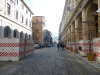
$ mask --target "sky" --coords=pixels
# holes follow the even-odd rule
[[[54,35],[52,36],[58,36],[59,30],[59,26],[62,19],[63,12],[65,3],[65,0],[25,0],[26,3],[30,8],[33,12],[34,14],[34,16],[45,16],[46,22],[45,21],[46,26],[45,29],[50,30],[48,31],[52,31],[50,32]]]

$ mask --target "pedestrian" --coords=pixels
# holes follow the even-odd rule
[[[64,49],[64,44],[62,43],[60,43],[60,46],[63,51]]]
[[[60,44],[58,42],[57,47],[59,51],[59,46]]]
[[[62,43],[62,50],[64,50],[64,43]]]
[[[82,47],[80,46],[78,47],[81,52],[82,48]]]

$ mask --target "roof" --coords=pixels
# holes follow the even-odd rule
[[[32,16],[35,17],[46,17],[44,16]]]

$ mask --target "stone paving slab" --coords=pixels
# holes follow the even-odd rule
[[[10,61],[0,61],[0,71],[5,70],[5,69],[10,67],[11,66],[17,63],[17,61],[12,61],[14,62]]]
[[[57,47],[50,47],[52,48],[47,48],[39,49],[35,50],[34,54],[24,59],[8,68],[7,68],[4,70],[0,72],[0,75],[100,75],[100,71],[88,64],[82,60],[80,59],[82,58],[77,57],[77,55],[72,52],[70,52],[66,50],[57,50]],[[13,62],[6,62],[3,64],[7,63],[11,64],[9,63],[13,64]],[[6,65],[2,65],[4,66]]]
[[[99,63],[96,61],[88,61],[87,57],[83,56],[82,56],[78,53],[79,54],[74,54],[72,51],[71,53],[75,55],[81,59],[95,68],[99,70],[100,70],[100,63]],[[66,50],[69,51],[70,52],[70,50]]]

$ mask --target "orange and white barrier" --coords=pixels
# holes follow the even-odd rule
[[[25,53],[25,49],[24,45],[25,47],[25,43],[24,39],[19,39],[19,59],[21,59],[25,57],[24,55]]]
[[[32,40],[27,40],[26,43],[25,52],[25,56],[27,56],[33,54],[34,50],[34,41]]]
[[[94,38],[93,41],[93,48],[94,52],[96,55],[96,59],[94,59],[100,63],[100,38]]]
[[[76,43],[76,48],[78,51],[79,44],[78,40]]]
[[[82,50],[80,50],[80,54],[83,56],[88,56],[86,54],[90,52],[89,47],[89,40],[82,40],[80,41],[79,42],[79,46],[81,46]],[[91,52],[93,52],[93,46],[92,48],[93,44],[91,41]]]
[[[4,39],[0,39],[0,61],[6,61],[10,60],[14,61],[18,61],[19,60],[18,56],[19,58],[19,39],[15,39],[3,38]]]
[[[18,61],[23,58],[24,58],[26,53],[29,55],[33,53],[34,49],[33,46],[34,48],[33,44],[35,43],[31,40],[30,41],[29,39],[30,43],[26,45],[30,46],[30,49],[27,49],[27,47],[25,47],[25,40],[24,39],[10,38],[1,38],[0,41],[0,61],[10,61],[8,60],[14,61]],[[30,52],[31,52],[31,53],[30,54]]]

